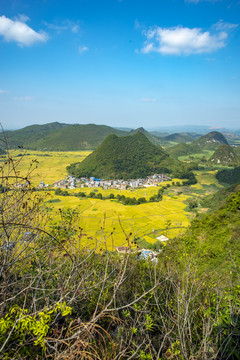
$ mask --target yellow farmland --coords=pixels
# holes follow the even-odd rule
[[[73,195],[81,191],[87,194],[95,190],[106,197],[112,192],[115,197],[119,193],[128,197],[146,197],[147,201],[152,196],[158,192],[159,187],[153,187],[131,190],[119,190],[111,189],[107,190],[87,188],[68,190],[70,196],[56,196],[53,191],[50,195],[46,195],[46,200],[45,204],[48,209],[49,219],[51,223],[60,219],[59,209],[76,209],[79,214],[77,220],[77,225],[82,228],[81,244],[85,246],[94,247],[99,240],[101,245],[114,250],[115,246],[126,245],[137,237],[142,237],[148,242],[155,242],[157,237],[162,234],[169,237],[173,237],[183,233],[185,228],[189,225],[188,213],[184,210],[186,206],[184,202],[189,197],[183,194],[176,196],[170,196],[164,195],[163,200],[157,203],[153,202],[134,206],[120,204],[115,200],[105,200],[86,198],[79,198]],[[25,156],[22,157],[23,151],[19,150],[12,150],[11,153],[13,159],[19,161],[18,168],[22,176],[26,176],[30,170],[37,166],[35,170],[31,172],[30,179],[31,183],[36,186],[42,181],[51,185],[56,181],[64,178],[67,174],[66,167],[71,163],[81,161],[90,153],[86,151],[66,152],[44,152],[27,150]],[[165,186],[168,182],[163,183]],[[179,179],[172,179],[176,181]]]
[[[25,150],[24,151],[18,150],[11,150],[11,155],[15,161],[19,161],[18,169],[22,176],[27,176],[31,171],[30,177],[31,183],[36,186],[42,181],[46,184],[52,185],[55,181],[63,179],[67,174],[66,168],[69,164],[81,161],[91,152],[87,151],[63,152],[62,151],[56,152],[41,151]],[[21,154],[25,155],[22,158]]]
[[[55,220],[59,215],[59,209],[69,208],[78,210],[79,214],[77,222],[82,229],[84,235],[81,240],[83,245],[93,246],[100,240],[104,243],[105,239],[109,249],[116,246],[123,246],[136,237],[142,237],[149,242],[155,242],[157,237],[162,234],[172,237],[176,236],[184,232],[184,230],[189,224],[188,214],[184,211],[185,206],[184,201],[188,198],[184,195],[180,195],[177,199],[172,199],[167,196],[163,196],[163,201],[156,203],[149,203],[133,206],[128,206],[118,203],[114,200],[82,199],[72,196],[65,197],[61,196],[54,196],[54,200],[59,199],[61,202],[53,203],[46,203]]]

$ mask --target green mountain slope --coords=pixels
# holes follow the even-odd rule
[[[126,132],[108,126],[91,124],[83,125],[78,124],[72,125],[53,123],[50,124],[29,126],[20,130],[8,132],[6,133],[10,147],[22,146],[29,149],[33,149],[60,150],[64,151],[79,150],[90,150],[94,149],[110,134],[115,134],[119,136],[126,135]]]
[[[126,134],[124,131],[118,130],[108,126],[102,125],[89,124],[87,125],[70,125],[62,129],[47,136],[43,140],[38,141],[37,146],[39,148],[46,148],[49,150],[61,150],[65,151],[74,150],[91,150],[96,148],[107,136],[111,134],[115,134],[121,136]]]
[[[201,147],[201,149],[208,150],[216,150],[219,145],[224,144],[228,145],[228,143],[225,137],[220,133],[216,131],[213,131],[209,133],[192,142],[192,145],[196,145]]]
[[[178,171],[184,176],[185,167],[182,163],[170,157],[161,147],[153,145],[140,131],[134,135],[130,136],[120,137],[113,135],[108,136],[100,146],[92,153],[80,163],[72,164],[68,167],[68,172],[78,177],[87,177],[94,176],[99,178],[110,179],[116,178],[121,179],[140,178],[151,174],[164,172],[167,173]]]
[[[231,165],[239,163],[239,158],[234,151],[234,150],[231,146],[226,144],[221,144],[216,150],[212,156],[209,161],[216,164],[227,165]]]
[[[233,281],[239,281],[240,263],[240,189],[240,184],[227,190],[233,192],[226,198],[227,193],[223,189],[225,197],[224,201],[218,209],[206,214],[201,215],[193,220],[185,235],[171,242],[166,250],[166,255],[170,257],[180,264],[184,265],[184,263],[190,259],[194,264],[194,268],[198,269],[199,273],[206,272],[212,277],[216,277],[218,282],[222,280],[223,284],[230,279]]]
[[[201,147],[197,145],[192,144],[180,143],[168,148],[167,149],[168,154],[174,157],[185,156],[201,152]]]
[[[32,145],[34,147],[35,143],[51,133],[55,132],[64,127],[69,126],[66,124],[61,124],[57,122],[52,122],[54,123],[50,123],[42,125],[34,125],[28,126],[19,130],[5,132],[5,136],[6,136],[8,142],[8,146],[11,148],[15,147],[20,146],[31,148]],[[0,138],[2,139],[4,138],[4,134],[0,134]]]
[[[147,137],[149,141],[155,145],[161,146],[161,140],[157,137],[152,134],[143,128],[141,127],[135,130],[132,130],[130,133],[130,135],[133,135],[137,133],[137,132],[141,132],[143,134]]]

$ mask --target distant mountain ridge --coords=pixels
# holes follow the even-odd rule
[[[182,142],[171,147],[167,147],[167,152],[172,156],[176,158],[180,157],[181,156],[185,156],[202,152],[204,150],[215,150],[221,145],[229,146],[227,141],[226,139],[221,133],[214,131],[202,136],[199,138],[189,143]]]
[[[194,138],[199,137],[201,136],[198,134],[189,133],[185,132],[186,133],[174,133],[170,135],[164,137],[165,140],[170,141],[176,142],[179,143],[192,142]]]
[[[214,131],[195,139],[200,135],[195,133],[176,133],[162,137],[152,134],[142,127],[135,130],[126,131],[104,125],[88,124],[70,124],[54,122],[41,125],[31,125],[19,130],[4,132],[7,139],[9,148],[21,146],[27,149],[37,150],[58,151],[93,150],[99,146],[108,135],[114,134],[118,136],[122,136],[133,135],[139,132],[143,133],[154,145],[167,147],[169,153],[175,157],[196,153],[202,150],[215,150],[221,144],[229,144],[221,133]],[[169,148],[170,144],[179,142],[179,144]],[[0,139],[4,139],[4,134],[0,132]]]
[[[23,146],[24,148],[38,150],[43,149],[51,151],[56,150],[66,151],[77,150],[93,150],[110,134],[114,134],[121,136],[128,134],[124,131],[120,130],[104,125],[89,124],[85,125],[75,124],[71,125],[67,124],[61,124],[57,122],[41,125],[34,125],[15,131],[9,131],[5,133],[10,148],[19,146]],[[0,138],[4,136],[1,133]]]

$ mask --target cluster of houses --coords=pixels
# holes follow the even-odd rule
[[[126,246],[118,246],[115,248],[117,253],[122,254],[129,254],[127,253],[137,254],[138,258],[140,259],[147,260],[147,259],[153,262],[158,262],[158,256],[161,251],[162,250],[155,251],[148,249],[143,248],[141,249],[131,249],[130,247]],[[160,236],[155,239],[159,241],[165,243],[170,239],[164,235],[160,235]]]
[[[135,189],[141,187],[157,186],[160,182],[172,180],[171,178],[164,174],[155,174],[142,179],[120,180],[122,179],[108,180],[98,179],[94,177],[87,178],[83,177],[78,179],[72,176],[67,176],[66,179],[54,182],[53,187],[73,189],[77,187],[80,188],[88,187],[91,188],[95,188],[102,187],[102,189],[115,189],[124,190],[128,188]]]

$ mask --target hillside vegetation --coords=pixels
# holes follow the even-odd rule
[[[180,142],[180,143],[173,146],[167,148],[167,152],[172,156],[176,158],[181,157],[179,156],[184,156],[201,153],[204,151],[215,150],[221,145],[225,145],[226,146],[228,145],[227,141],[223,135],[221,133],[214,131],[202,136],[199,138],[195,140],[190,143]],[[174,138],[170,136],[167,138],[171,139]],[[226,154],[226,147],[224,151]]]
[[[199,137],[199,135],[193,133],[189,133],[185,132],[186,133],[174,133],[170,135],[164,137],[165,140],[179,143],[192,142],[194,138]]]
[[[217,180],[220,182],[226,183],[229,184],[235,184],[239,182],[240,182],[240,166],[230,169],[226,169],[218,171],[218,172],[216,175]]]
[[[228,189],[228,191],[220,190],[218,194],[220,204],[218,208],[207,214],[198,217],[192,221],[191,225],[184,236],[174,240],[168,248],[166,248],[166,253],[176,260],[179,264],[183,265],[190,258],[194,259],[194,263],[200,274],[206,273],[213,278],[220,279],[224,282],[231,281],[238,283],[240,270],[240,244],[239,240],[240,226],[240,185]],[[210,199],[214,202],[214,196]],[[223,196],[219,195],[223,191]]]
[[[216,150],[212,156],[209,161],[216,164],[227,165],[231,166],[234,165],[238,164],[240,162],[240,158],[237,155],[234,150],[231,146],[226,144],[221,144]]]
[[[33,125],[19,130],[6,132],[8,143],[10,148],[19,146],[23,146],[24,148],[38,150],[42,149],[51,151],[56,150],[64,151],[83,150],[90,150],[94,149],[110,134],[115,134],[119,136],[126,135],[126,132],[108,126],[91,124],[83,125],[76,124],[74,125],[55,123],[49,123],[51,124],[39,125]]]
[[[200,147],[205,150],[215,150],[220,146],[218,145],[224,144],[228,145],[228,143],[225,137],[221,133],[216,131],[212,131],[196,140],[192,142],[192,145],[196,145]]]
[[[142,127],[140,128],[135,129],[137,130],[132,130],[129,134],[129,135],[133,135],[137,133],[138,132],[140,132],[145,135],[152,144],[156,145],[161,146],[162,142],[163,141],[156,136],[152,134],[143,128]]]
[[[200,146],[195,144],[192,144],[180,143],[170,147],[168,147],[166,151],[168,152],[168,154],[176,158],[180,157],[181,156],[185,156],[197,153],[200,153],[202,150]]]
[[[104,360],[211,360],[238,360],[240,351],[239,334],[240,329],[239,272],[240,191],[237,187],[234,192],[218,210],[194,220],[187,234],[166,246],[156,261],[142,258],[136,246],[136,240],[131,232],[124,230],[124,223],[120,226],[130,252],[120,254],[107,250],[106,243],[112,240],[112,229],[106,229],[104,221],[100,226],[98,234],[93,238],[88,235],[80,224],[81,212],[62,208],[58,210],[59,219],[51,223],[44,207],[44,193],[26,185],[24,179],[18,171],[18,164],[9,156],[2,164],[1,178],[2,190],[0,197],[1,212],[0,231],[0,355],[1,359]],[[91,249],[83,238],[96,244]]]
[[[176,177],[189,177],[189,173],[185,168],[184,164],[170,157],[161,147],[153,145],[140,131],[134,135],[123,137],[118,137],[115,135],[111,135],[92,153],[80,163],[71,164],[67,169],[69,173],[74,175],[77,177],[89,177],[93,176],[98,178],[111,179],[128,179],[141,178],[156,173],[168,173],[175,174]]]

